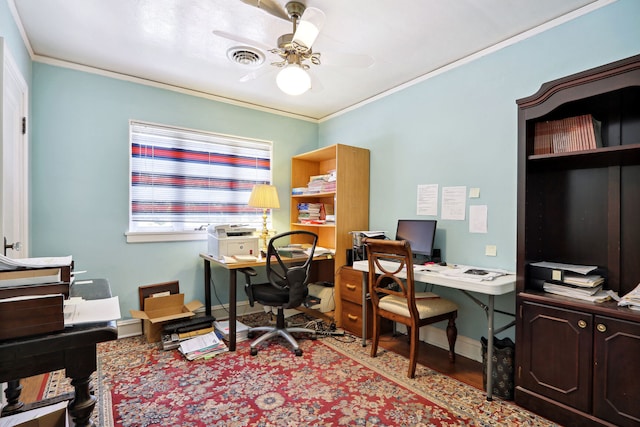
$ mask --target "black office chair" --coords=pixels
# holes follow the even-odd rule
[[[269,282],[256,284],[251,283],[251,277],[256,276],[256,271],[250,268],[240,270],[246,277],[245,290],[248,296],[250,305],[254,307],[254,301],[266,306],[277,307],[276,325],[250,328],[249,333],[250,338],[256,332],[267,331],[251,343],[251,355],[257,355],[257,346],[275,336],[283,336],[293,347],[293,351],[297,357],[303,353],[295,339],[290,333],[296,332],[311,334],[311,339],[316,339],[316,330],[297,327],[289,328],[285,327],[284,309],[295,308],[301,305],[308,295],[308,284],[309,270],[318,238],[316,234],[306,231],[299,230],[282,233],[271,238],[268,244],[266,266],[266,272]],[[292,254],[290,250],[279,252],[278,248],[289,245],[292,237],[297,242],[303,241],[310,242],[305,252],[297,251],[294,258],[285,258]]]

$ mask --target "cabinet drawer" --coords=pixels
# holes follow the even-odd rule
[[[357,336],[362,337],[362,305],[343,300],[342,313],[341,317],[342,321],[342,327]],[[371,338],[373,326],[373,314],[371,302],[367,299],[367,310],[366,314],[367,318],[367,325],[366,338]],[[382,334],[392,331],[393,324],[390,320],[382,318],[381,321],[381,334]]]
[[[340,296],[343,301],[349,301],[360,305],[362,301],[362,288],[363,274],[362,272],[349,267],[342,267],[339,272],[340,292]]]
[[[342,327],[352,333],[360,337],[362,336],[362,326],[363,322],[362,313],[362,305],[343,299],[342,306]],[[369,301],[367,304],[367,320],[370,320],[372,316],[372,310]],[[367,330],[367,338],[371,337],[372,327],[372,323],[368,321]]]

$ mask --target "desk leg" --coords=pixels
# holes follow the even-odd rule
[[[488,303],[487,319],[488,325],[487,350],[486,382],[487,401],[492,401],[492,386],[493,380],[492,376],[493,372],[493,358],[494,336],[494,296],[489,294]]]
[[[24,405],[24,403],[20,401],[20,397],[22,389],[22,387],[20,384],[20,380],[12,380],[7,382],[7,387],[5,391],[5,396],[7,400],[7,404],[3,407],[1,412],[3,416],[7,416],[21,409]]]
[[[229,272],[229,339],[229,351],[236,351],[236,323],[237,315],[236,311],[237,297],[237,275],[235,269],[230,269]]]
[[[83,347],[66,350],[64,355],[65,361],[65,373],[67,377],[71,379],[71,384],[74,388],[74,396],[68,405],[68,411],[75,426],[95,426],[91,419],[91,415],[98,399],[91,394],[90,386],[91,374],[97,370],[97,345],[94,343]]]
[[[211,268],[210,261],[205,258],[204,261],[204,280],[205,302],[205,313],[207,316],[211,316]]]

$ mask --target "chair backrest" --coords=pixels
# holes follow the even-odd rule
[[[300,230],[295,230],[276,235],[268,242],[266,269],[267,276],[270,283],[277,288],[282,289],[288,289],[289,293],[289,300],[287,304],[283,305],[283,308],[294,308],[303,303],[308,293],[307,288],[311,263],[316,246],[318,238],[316,234],[308,231]],[[298,242],[304,241],[307,247],[299,259],[292,263],[291,261],[284,262],[283,257],[291,250],[284,252],[277,250],[289,246],[292,238]]]
[[[381,296],[388,295],[394,295],[406,298],[409,311],[414,318],[418,318],[418,313],[415,302],[415,293],[412,251],[408,242],[404,240],[386,240],[365,238],[363,242],[366,248],[369,267],[368,278],[370,296],[373,304],[377,306]],[[398,277],[399,272],[404,274],[405,279]]]

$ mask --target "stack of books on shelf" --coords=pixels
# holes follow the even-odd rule
[[[322,203],[297,203],[298,213],[298,222],[305,224],[323,224],[327,222],[335,223],[335,217],[333,205]]]
[[[180,342],[179,349],[186,359],[191,361],[202,358],[209,358],[228,351],[228,348],[224,342],[217,336],[215,332],[209,332],[209,333],[185,340]]]
[[[539,122],[535,124],[534,143],[534,154],[541,154],[562,153],[589,150],[595,149],[602,146],[601,135],[601,122],[597,120],[590,114],[571,117],[559,120]]]
[[[318,175],[314,175],[310,177],[308,182],[307,187],[297,187],[292,190],[292,194],[311,194],[335,192],[336,190],[336,181],[337,177],[335,169],[328,172],[329,173]]]
[[[320,213],[322,205],[321,203],[297,203],[298,213],[298,221],[301,223],[319,223],[320,219]]]

